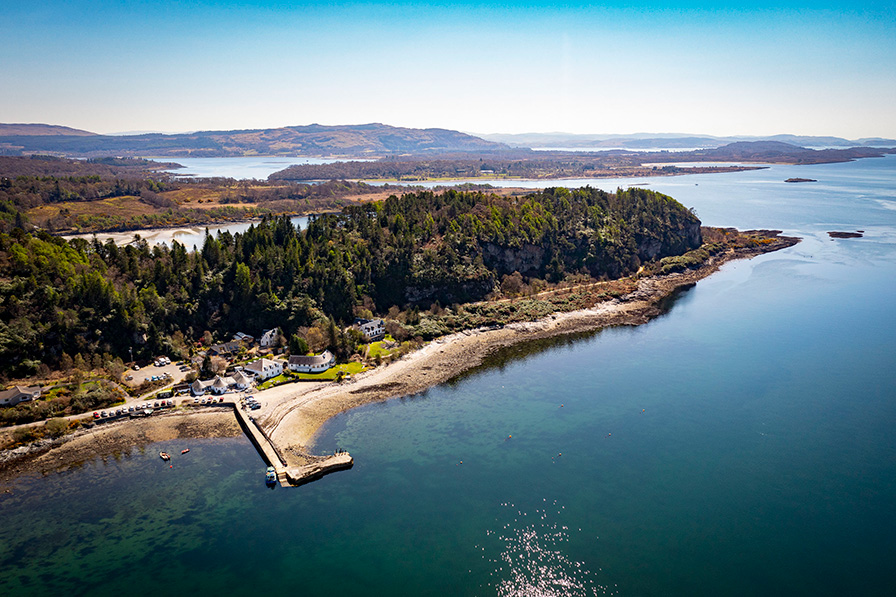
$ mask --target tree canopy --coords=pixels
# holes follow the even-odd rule
[[[588,187],[580,189],[551,188],[522,197],[507,198],[478,192],[420,192],[345,208],[342,213],[312,217],[306,230],[297,229],[286,217],[265,219],[241,234],[208,235],[201,250],[192,253],[179,243],[151,247],[143,240],[125,246],[81,239],[67,241],[46,233],[16,229],[0,235],[0,375],[11,376],[30,375],[41,361],[55,367],[73,355],[103,353],[119,356],[172,353],[175,333],[195,342],[207,329],[217,336],[280,327],[289,339],[299,327],[351,322],[355,307],[362,304],[384,314],[390,307],[437,301],[444,304],[482,299],[496,289],[502,276],[516,272],[533,277],[559,279],[567,273],[585,273],[597,278],[617,277],[636,271],[642,261],[677,255],[700,245],[700,220],[672,198],[641,188],[608,193]]]

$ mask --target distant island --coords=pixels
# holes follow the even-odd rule
[[[781,142],[802,147],[821,148],[847,148],[859,146],[874,147],[896,147],[896,139],[876,137],[869,137],[850,140],[841,137],[782,134],[766,136],[721,136],[684,134],[678,133],[598,134],[541,133],[504,134],[477,134],[483,139],[504,144],[516,148],[562,148],[591,149],[597,151],[610,149],[657,150],[663,149],[678,150],[706,149],[720,147],[731,143],[767,141]]]
[[[789,183],[800,183],[813,182],[817,182],[817,180],[815,179],[803,178],[789,178],[784,181],[784,182]]]
[[[815,150],[780,142],[763,141],[733,143],[717,148],[678,152],[629,152],[623,151],[579,152],[547,151],[523,153],[519,150],[486,155],[458,154],[388,157],[373,161],[343,161],[327,164],[294,165],[271,175],[269,180],[286,181],[327,180],[333,178],[364,180],[414,181],[433,180],[463,180],[481,178],[531,178],[544,179],[664,176],[685,174],[733,172],[760,168],[767,164],[816,164],[842,162],[861,158],[880,157],[888,153],[896,153],[896,149],[881,149],[865,147]],[[752,165],[716,165],[711,162],[739,162]],[[705,165],[677,165],[683,162],[710,162]]]

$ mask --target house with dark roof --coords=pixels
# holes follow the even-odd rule
[[[304,356],[296,355],[289,356],[288,366],[289,370],[300,373],[318,373],[323,372],[335,365],[335,356],[328,350],[319,355],[308,355]]]
[[[254,341],[254,337],[250,335],[246,334],[242,332],[238,332],[233,336],[232,340],[236,342],[240,342],[250,346]]]
[[[224,357],[236,355],[242,346],[242,343],[237,341],[232,341],[224,343],[218,344],[211,346],[208,350],[208,354],[211,356],[219,356]]]
[[[370,341],[376,341],[385,337],[385,325],[383,319],[366,320],[360,319],[356,319],[356,326],[365,336]]]

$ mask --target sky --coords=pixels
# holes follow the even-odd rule
[[[397,126],[452,129],[478,133],[564,132],[585,134],[650,132],[725,135],[797,134],[896,138],[896,0],[845,2],[774,1],[690,2],[402,2],[202,1],[183,3],[166,0],[2,0],[0,8],[0,122],[32,122],[64,125],[100,133],[249,129],[309,124],[354,124],[378,122]]]

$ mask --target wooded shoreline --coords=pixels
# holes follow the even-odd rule
[[[733,248],[713,256],[697,269],[645,277],[638,281],[636,290],[623,296],[598,303],[592,308],[563,313],[557,312],[539,320],[463,331],[435,339],[424,347],[387,366],[377,368],[348,382],[310,387],[300,384],[259,393],[258,398],[269,403],[258,418],[260,425],[283,448],[290,466],[301,466],[317,459],[313,454],[315,441],[325,423],[337,415],[366,404],[415,394],[455,378],[483,364],[489,356],[512,345],[572,334],[589,332],[612,326],[644,324],[665,312],[669,298],[715,272],[725,263],[787,248],[799,242],[799,238],[778,236],[778,231],[751,231],[763,233],[770,242],[749,247]],[[8,452],[0,465],[0,480],[8,480],[22,474],[51,472],[81,465],[87,460],[125,451],[159,441],[205,437],[231,437],[239,434],[239,428],[230,412],[213,413],[189,409],[122,425],[95,427],[59,441],[38,445],[14,455]]]

